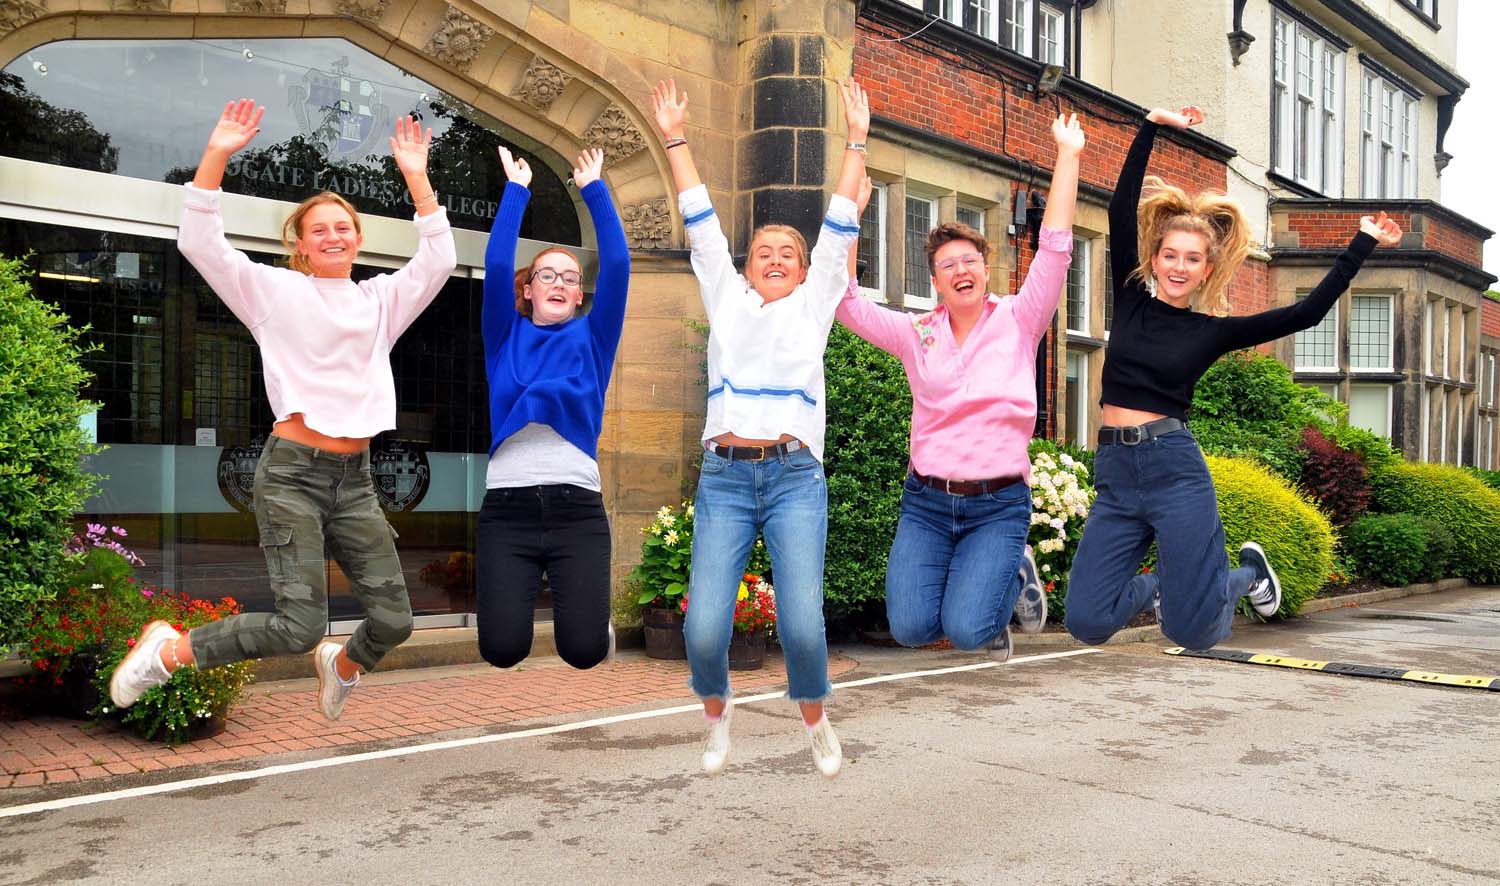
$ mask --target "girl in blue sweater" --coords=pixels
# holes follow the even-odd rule
[[[630,269],[625,235],[601,175],[604,151],[586,148],[577,160],[572,176],[591,214],[597,236],[599,265],[591,311],[584,315],[581,266],[571,251],[557,246],[543,250],[524,269],[515,269],[515,252],[532,176],[528,163],[502,147],[498,150],[508,180],[487,246],[482,326],[490,399],[491,449],[478,531],[478,637],[482,657],[497,667],[511,667],[527,657],[532,645],[534,609],[544,571],[550,583],[557,653],[574,668],[591,668],[613,654],[614,636],[609,617],[611,532],[602,501],[597,452],[607,389],[624,318]]]

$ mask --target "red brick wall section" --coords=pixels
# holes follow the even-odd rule
[[[1361,212],[1323,212],[1290,212],[1288,219],[1288,229],[1299,234],[1299,245],[1303,248],[1332,248],[1345,246],[1357,231]],[[1482,241],[1457,227],[1425,215],[1425,247],[1442,253],[1467,264],[1477,267],[1482,265]],[[1411,212],[1397,212],[1390,215],[1407,233],[1412,230]]]
[[[1482,253],[1483,243],[1478,238],[1464,232],[1457,227],[1429,218],[1427,224],[1426,246],[1430,248],[1451,256],[1476,267],[1482,266]]]
[[[1500,302],[1485,296],[1482,300],[1481,335],[1500,337]]]
[[[1269,282],[1269,269],[1266,263],[1253,259],[1247,259],[1242,265],[1231,282],[1229,292],[1230,314],[1235,315],[1249,315],[1276,307],[1274,294],[1271,290]],[[1272,345],[1268,344],[1260,347],[1263,352],[1271,353]]]

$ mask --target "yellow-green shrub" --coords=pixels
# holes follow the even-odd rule
[[[1281,478],[1253,461],[1237,458],[1205,456],[1215,486],[1231,562],[1237,562],[1238,550],[1244,541],[1255,541],[1261,545],[1278,575],[1283,590],[1283,602],[1277,613],[1284,616],[1293,614],[1327,582],[1333,565],[1334,535],[1330,522],[1312,503]]]
[[[1489,487],[1465,469],[1442,464],[1395,462],[1372,475],[1372,498],[1375,509],[1386,513],[1410,513],[1433,519],[1448,529],[1455,541],[1450,572],[1479,584],[1493,584],[1500,580],[1500,492]]]

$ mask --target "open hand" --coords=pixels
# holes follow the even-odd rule
[[[674,78],[658,82],[652,93],[652,104],[654,119],[659,130],[665,139],[684,138],[685,120],[688,98],[686,91],[678,93]]]
[[[231,155],[246,146],[259,131],[259,125],[264,112],[264,106],[257,107],[253,99],[242,99],[229,102],[211,134],[208,141],[208,150],[222,153],[226,156]]]
[[[425,173],[427,168],[428,153],[431,140],[431,131],[429,127],[424,134],[422,126],[408,115],[397,119],[396,135],[390,139],[390,147],[393,159],[404,178]]]
[[[852,77],[840,82],[839,86],[844,105],[848,138],[851,142],[863,142],[867,137],[870,125],[870,115],[868,95]]]
[[[1059,114],[1052,124],[1052,132],[1058,148],[1059,155],[1066,153],[1079,154],[1085,145],[1085,136],[1076,114],[1068,115]]]
[[[1402,229],[1385,211],[1381,211],[1375,216],[1363,216],[1360,220],[1360,230],[1376,239],[1378,245],[1387,246],[1393,246],[1398,245],[1402,237]]]
[[[498,150],[502,165],[508,180],[517,184],[522,187],[528,187],[532,177],[532,172],[526,160],[520,157],[514,157],[506,147],[500,145]]]
[[[581,190],[584,186],[600,179],[606,152],[601,148],[585,148],[575,162],[572,177],[576,186]]]
[[[1147,119],[1155,123],[1185,129],[1203,122],[1204,115],[1201,109],[1195,106],[1186,106],[1175,112],[1161,108],[1155,108],[1147,115]]]

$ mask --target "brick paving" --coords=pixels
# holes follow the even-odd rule
[[[507,671],[483,668],[445,669],[441,677],[409,679],[418,671],[399,672],[401,679],[382,683],[373,679],[353,693],[340,721],[328,722],[317,711],[316,690],[303,688],[309,681],[297,681],[297,688],[252,687],[218,736],[173,747],[141,739],[113,724],[98,724],[44,715],[0,723],[0,788],[83,781],[188,766],[397,739],[651,702],[689,702],[687,663],[624,657],[588,671],[577,671],[554,659],[524,665],[522,669]],[[773,655],[762,670],[732,672],[732,683],[739,694],[763,691],[786,683],[783,659]],[[830,656],[830,676],[843,675],[857,664],[843,655]]]

